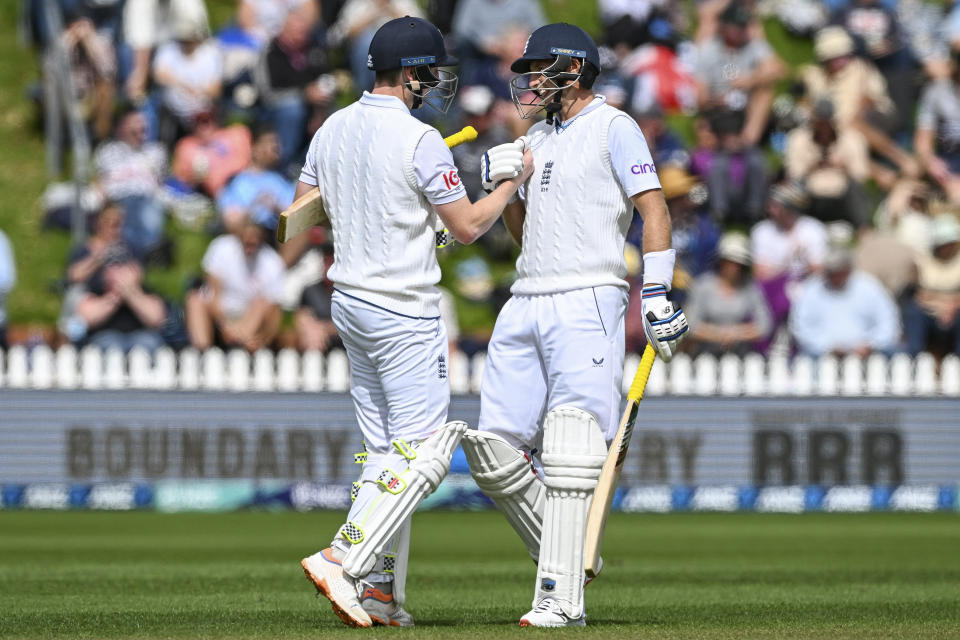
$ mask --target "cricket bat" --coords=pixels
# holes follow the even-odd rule
[[[595,578],[599,570],[600,552],[606,523],[620,477],[646,384],[656,357],[656,350],[648,343],[628,392],[627,403],[616,434],[601,471],[591,504],[586,523],[585,550],[585,573],[588,578]]]
[[[317,225],[329,226],[329,222],[324,209],[321,195],[319,189],[315,188],[300,197],[280,214],[277,230],[277,238],[279,242],[283,243]],[[472,126],[467,126],[459,132],[445,138],[445,142],[450,148],[477,138],[477,132]]]

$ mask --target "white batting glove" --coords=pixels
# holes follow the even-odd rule
[[[682,309],[666,298],[666,287],[659,285],[653,285],[642,288],[642,306],[644,329],[648,341],[657,351],[664,362],[669,362],[677,351],[680,342],[688,330],[688,324]]]
[[[522,137],[513,142],[503,144],[493,147],[483,154],[481,158],[481,171],[482,185],[485,191],[492,192],[500,182],[514,178],[520,175],[523,169],[523,152],[526,138]]]

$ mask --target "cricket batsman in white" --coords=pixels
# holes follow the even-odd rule
[[[671,247],[671,222],[649,149],[637,124],[590,89],[600,70],[598,49],[587,33],[573,25],[561,23],[540,27],[529,37],[522,57],[510,67],[518,76],[510,83],[514,101],[523,118],[546,110],[547,120],[534,125],[522,140],[489,149],[481,168],[486,186],[492,188],[511,174],[496,171],[502,157],[515,157],[520,146],[532,151],[536,170],[503,214],[508,230],[522,246],[511,296],[499,315],[489,347],[482,385],[479,427],[464,434],[462,444],[476,482],[498,506],[525,543],[538,568],[532,609],[520,619],[520,626],[553,627],[584,626],[584,532],[591,498],[619,420],[624,353],[624,321],[628,298],[624,245],[634,206],[643,217],[643,313],[647,337],[665,361],[671,358],[688,327],[682,310],[668,300],[676,257]],[[530,456],[539,457],[539,475],[531,467]]]
[[[349,515],[329,547],[302,560],[303,571],[346,624],[362,628],[377,624],[411,627],[414,619],[403,609],[410,517],[417,505],[441,483],[467,424],[448,421],[447,334],[440,316],[439,269],[435,252],[435,229],[445,225],[457,241],[470,244],[496,221],[507,203],[533,171],[532,154],[512,155],[495,166],[498,172],[511,175],[487,197],[474,204],[466,196],[450,152],[437,130],[413,117],[409,111],[426,103],[444,113],[455,96],[457,77],[443,68],[455,63],[446,53],[441,33],[429,22],[408,16],[390,21],[377,30],[369,49],[368,66],[376,72],[376,87],[354,104],[334,113],[314,135],[300,179],[297,198],[318,187],[332,228],[335,260],[328,273],[335,286],[331,314],[347,351],[356,416],[365,441],[365,461]]]

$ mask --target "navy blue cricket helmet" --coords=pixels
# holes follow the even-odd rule
[[[554,23],[539,28],[532,33],[528,39],[522,56],[511,64],[511,71],[520,74],[511,81],[511,96],[522,118],[529,118],[543,110],[548,112],[548,122],[560,108],[560,92],[579,81],[580,88],[591,89],[600,71],[600,58],[598,49],[592,38],[582,28],[566,23]],[[539,71],[531,71],[531,64],[536,61],[551,61],[550,65]],[[579,58],[582,62],[579,73],[568,72],[573,58]]]
[[[594,74],[599,74],[601,68],[598,48],[589,34],[579,27],[566,23],[555,23],[543,26],[534,31],[528,39],[522,56],[511,64],[511,70],[515,73],[526,73],[530,71],[530,63],[534,61],[555,60],[559,54],[583,59],[585,63],[591,65]]]
[[[390,21],[381,26],[374,35],[369,47],[367,67],[375,71],[386,71],[411,67],[414,72],[414,80],[404,80],[404,85],[414,96],[414,109],[425,104],[441,113],[447,113],[457,92],[458,77],[448,70],[439,68],[456,65],[458,61],[447,53],[441,32],[431,23],[420,18],[405,16]]]

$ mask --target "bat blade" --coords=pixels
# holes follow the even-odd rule
[[[639,410],[639,406],[650,371],[655,360],[656,351],[648,343],[628,393],[628,400],[617,431],[600,474],[587,517],[584,548],[585,570],[587,578],[594,578],[598,574],[600,566],[600,553],[605,527],[620,478]]]

